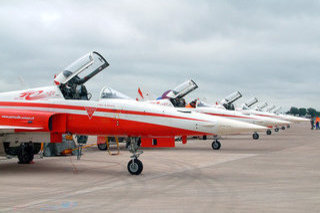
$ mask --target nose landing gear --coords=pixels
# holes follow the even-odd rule
[[[217,150],[219,150],[221,148],[221,144],[217,139],[213,141],[212,144],[212,149]]]
[[[253,135],[253,139],[256,140],[260,139],[259,138],[259,135],[256,131]]]
[[[129,161],[127,166],[128,170],[131,175],[137,175],[141,174],[142,170],[143,170],[143,166],[142,162],[138,159],[133,159]]]
[[[139,148],[141,144],[141,139],[139,138],[128,138],[127,145],[126,145],[129,151],[130,152],[132,153],[131,160],[128,162],[127,167],[128,170],[131,175],[140,175],[143,170],[143,166],[142,162],[138,159],[139,157],[143,152],[144,151],[138,151]]]
[[[267,135],[271,135],[272,133],[273,132],[269,129],[266,131]]]

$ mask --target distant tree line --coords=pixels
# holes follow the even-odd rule
[[[313,108],[303,108],[291,107],[291,109],[286,113],[289,114],[303,117],[307,116],[308,117],[313,117],[320,116],[320,112]]]

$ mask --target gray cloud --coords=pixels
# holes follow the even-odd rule
[[[240,90],[248,99],[254,96],[285,107],[295,106],[312,106],[320,109],[318,71],[320,63],[320,21],[318,1],[109,1],[31,1],[26,2],[16,1],[3,1],[0,10],[0,60],[2,65],[0,75],[0,90],[5,91],[20,88],[19,76],[22,76],[29,87],[41,86],[52,83],[53,76],[74,60],[89,51],[96,50],[102,53],[110,63],[110,67],[87,86],[96,94],[105,85],[113,87],[133,97],[137,94],[137,87],[148,88],[158,96],[165,90],[173,87],[187,79],[192,78],[199,84],[199,89],[189,98],[204,97],[212,103],[236,90]]]

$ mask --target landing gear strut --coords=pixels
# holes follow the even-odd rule
[[[253,135],[253,139],[256,140],[260,139],[259,138],[259,135],[256,131]]]
[[[76,136],[77,140],[78,148],[77,156],[77,160],[80,160],[81,159],[82,151],[82,147],[86,144],[88,140],[88,136],[82,135],[78,135]]]
[[[215,150],[219,150],[221,148],[221,144],[217,139],[213,141],[212,144],[212,148]]]
[[[272,133],[273,132],[269,129],[266,131],[267,135],[271,135]]]
[[[34,147],[32,143],[31,142],[29,143],[22,143],[19,148],[18,154],[19,164],[29,164],[33,161],[34,155]]]
[[[137,175],[141,174],[142,170],[143,170],[143,166],[142,162],[138,159],[139,157],[143,152],[144,151],[138,151],[139,148],[141,143],[141,139],[139,138],[128,138],[127,145],[126,145],[130,153],[132,153],[131,159],[128,163],[127,167],[130,174],[133,175]]]

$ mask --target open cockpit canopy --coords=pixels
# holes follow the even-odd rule
[[[245,103],[245,105],[248,109],[249,108],[257,103],[258,103],[258,99],[255,97],[251,99]]]
[[[242,95],[238,90],[237,92],[235,92],[229,95],[220,102],[223,104],[232,104],[243,96]]]
[[[188,80],[179,85],[175,88],[173,90],[169,90],[164,93],[163,94],[159,99],[168,99],[182,98],[199,87],[197,85],[193,80]]]
[[[97,52],[92,51],[86,54],[65,68],[64,71],[55,77],[55,83],[59,85],[62,84],[66,84],[71,81],[74,80],[79,84],[83,84],[85,83],[104,69],[109,66],[108,62],[104,59],[104,57]]]
[[[266,102],[264,102],[264,104],[260,106],[257,106],[256,109],[257,111],[261,111],[268,106],[268,103]]]
[[[109,66],[108,62],[104,58],[104,57],[97,52],[92,51],[88,53],[77,60],[68,66],[59,74],[55,77],[54,82],[59,88],[65,99],[78,99],[87,100],[91,98],[91,94],[87,92],[87,90],[84,84],[96,75]]]
[[[242,97],[242,94],[238,91],[236,92],[235,92],[231,94],[222,100],[221,103],[225,108],[225,109],[230,110],[235,110],[235,107],[233,103]]]
[[[192,80],[187,80],[172,90],[169,90],[163,93],[157,100],[165,99],[169,99],[173,106],[178,107],[185,107],[186,105],[186,103],[183,97],[185,96],[194,90],[198,88],[197,84]]]

